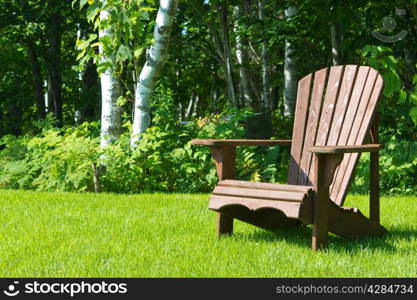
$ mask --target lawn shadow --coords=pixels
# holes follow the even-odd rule
[[[330,249],[336,251],[347,251],[355,253],[365,250],[363,249],[375,249],[390,252],[395,252],[399,250],[394,244],[401,241],[410,242],[417,239],[417,229],[410,227],[397,226],[388,228],[388,233],[379,236],[357,239],[346,239],[330,233],[329,246]],[[233,237],[238,240],[246,241],[275,243],[273,242],[285,242],[301,248],[311,248],[311,236],[312,230],[311,226],[301,226],[296,228],[292,228],[273,231],[269,231],[261,229],[254,229],[254,231],[249,233],[237,232],[233,234]]]

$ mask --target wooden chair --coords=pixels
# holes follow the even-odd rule
[[[209,208],[217,212],[217,231],[219,235],[233,233],[233,218],[238,219],[262,228],[273,230],[290,226],[297,226],[301,223],[313,225],[312,240],[312,250],[328,247],[328,231],[347,238],[354,238],[385,233],[386,229],[379,223],[379,187],[378,162],[381,145],[377,144],[377,120],[375,109],[383,87],[383,79],[377,71],[367,66],[346,65],[322,69],[301,79],[299,83],[292,140],[192,140],[193,144],[209,146],[215,160],[219,182],[212,193],[209,203]],[[259,183],[234,180],[235,172],[236,146],[273,146],[291,146],[291,158],[288,177],[288,184]],[[343,204],[361,152],[370,152],[370,218],[365,217],[358,209],[344,208]],[[369,134],[371,144],[363,144]]]

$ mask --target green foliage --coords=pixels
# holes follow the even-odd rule
[[[192,138],[243,138],[245,131],[244,125],[247,118],[253,114],[251,111],[233,109],[220,114],[215,114],[189,122],[181,123],[177,121],[172,92],[160,87],[157,92],[153,106],[153,124],[142,137],[137,147],[132,151],[129,144],[129,137],[126,133],[114,144],[103,149],[99,148],[99,126],[98,122],[84,123],[76,127],[67,127],[60,131],[52,127],[54,119],[49,117],[42,122],[46,129],[35,136],[26,135],[19,137],[7,135],[0,139],[0,165],[0,187],[11,188],[31,189],[43,191],[94,191],[93,165],[103,165],[105,170],[100,177],[101,191],[112,192],[132,193],[158,191],[169,192],[210,192],[217,181],[216,170],[208,148],[191,144]],[[392,139],[381,152],[381,191],[386,194],[417,193],[417,144],[413,142],[399,142]],[[259,147],[238,147],[237,158],[237,177],[244,180],[287,183],[289,155],[287,149],[276,146],[267,148]],[[353,185],[353,192],[367,193],[369,185],[369,156],[364,155],[358,166],[356,178]]]
[[[405,142],[387,144],[381,152],[380,161],[380,187],[384,194],[413,194],[417,193],[417,142]],[[353,184],[353,191],[360,193],[367,193],[369,189],[369,176],[370,172],[369,168],[370,164],[370,154],[364,154],[361,159],[356,171],[356,178]]]
[[[208,148],[191,145],[191,138],[242,138],[245,132],[244,125],[247,118],[253,114],[251,111],[233,109],[221,114],[215,114],[184,124],[178,123],[171,92],[163,88],[158,88],[153,107],[153,124],[142,137],[137,147],[132,151],[129,145],[129,135],[124,135],[114,144],[103,149],[99,148],[98,137],[99,127],[97,122],[84,123],[76,127],[65,128],[60,131],[52,127],[53,118],[48,118],[41,122],[47,129],[35,136],[27,135],[19,138],[9,135],[4,136],[0,141],[4,149],[0,152],[0,162],[3,167],[0,173],[0,186],[10,188],[33,189],[43,191],[94,191],[93,164],[106,166],[100,179],[102,191],[127,193],[149,191],[209,192],[217,181],[216,171]],[[241,178],[274,182],[278,180],[280,147],[273,147],[266,150],[255,147],[238,149],[238,173]],[[38,120],[35,126],[40,126]]]

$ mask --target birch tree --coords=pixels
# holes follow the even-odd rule
[[[159,9],[157,14],[155,27],[154,30],[154,42],[148,50],[145,64],[139,76],[135,91],[135,98],[133,122],[131,141],[131,146],[134,147],[140,139],[140,134],[144,133],[150,124],[150,101],[154,91],[155,85],[167,56],[168,50],[168,44],[173,22],[178,4],[178,0],[161,0]]]
[[[101,119],[100,146],[105,147],[115,141],[120,136],[121,120],[120,108],[116,102],[121,94],[121,88],[119,80],[114,76],[114,68],[108,66],[101,75],[100,81],[101,81],[102,106]],[[99,30],[99,38],[102,40],[113,35],[112,30],[108,27],[104,27]],[[99,48],[100,53],[102,56],[102,60],[112,61],[113,58],[104,56],[104,47],[102,43],[100,43]],[[104,10],[100,12],[100,21],[106,21],[109,17],[109,12]]]
[[[240,6],[234,6],[233,14],[235,19],[234,29],[236,42],[236,57],[239,67],[240,82],[242,103],[248,108],[251,104],[251,98],[250,86],[248,76],[248,72],[246,67],[247,61],[247,53],[243,38],[240,31],[239,26],[240,26],[241,10]]]
[[[265,38],[262,42],[261,48],[262,70],[262,85],[261,104],[263,111],[270,111],[271,107],[270,77],[271,71],[270,60],[270,56],[267,41]],[[264,0],[258,0],[258,10],[259,20],[263,23],[265,20],[265,13]]]
[[[297,88],[297,65],[295,55],[295,50],[293,45],[291,41],[286,37],[285,46],[284,71],[284,116],[289,117],[293,115],[296,100]],[[288,23],[291,18],[297,14],[297,7],[292,6],[285,9],[285,16]]]

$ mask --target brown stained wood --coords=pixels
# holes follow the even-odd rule
[[[296,142],[291,146],[291,158],[289,167],[288,182],[290,184],[297,184],[297,180],[298,176],[299,168],[303,147],[306,125],[307,115],[309,107],[311,95],[311,88],[313,80],[313,74],[309,74],[309,75],[300,80],[298,86],[298,91],[295,112],[295,116],[293,130],[293,135],[292,139]]]
[[[229,180],[224,180],[219,182],[217,186],[223,186],[238,187],[254,189],[270,190],[285,191],[298,192],[303,193],[307,193],[311,191],[312,187],[308,186],[304,186],[290,185],[282,184],[268,183],[254,182],[234,180],[231,180],[227,179]]]
[[[357,145],[363,143],[369,131],[372,118],[374,114],[376,105],[379,99],[381,92],[383,88],[383,80],[381,75],[377,75],[377,79],[375,84],[372,90],[371,96],[369,100],[366,108],[363,113],[363,117],[357,131],[356,137],[353,143]],[[360,155],[356,154],[350,154],[349,162],[345,170],[338,194],[334,201],[338,204],[342,205],[347,194],[348,188],[350,184],[353,177],[353,172],[357,164]],[[372,70],[376,73],[378,71]]]
[[[225,139],[224,140],[218,139],[193,139],[191,144],[219,147],[225,147],[248,146],[277,146],[275,145],[284,146],[290,146],[292,141],[290,140],[261,140],[239,139],[233,139],[229,140]]]
[[[227,147],[210,147],[211,152],[215,160],[216,164],[217,174],[220,181],[226,179],[232,179],[235,177],[236,157],[236,147],[232,146]],[[227,215],[223,215],[222,213],[218,213],[216,217],[216,231],[218,236],[225,235],[229,235],[233,233],[233,218]]]
[[[332,232],[345,237],[353,238],[382,233],[386,231],[379,223],[379,194],[378,151],[381,147],[377,142],[376,124],[370,129],[377,103],[383,87],[383,80],[376,70],[366,66],[347,65],[323,69],[302,79],[299,84],[292,141],[254,140],[193,140],[194,144],[210,146],[211,150],[216,161],[219,182],[213,192],[209,202],[209,208],[218,212],[218,235],[233,233],[233,217],[254,225],[273,230],[288,225],[295,225],[299,221],[308,224],[313,224],[312,247],[315,251],[328,245],[328,233]],[[235,172],[236,146],[259,146],[288,145],[292,143],[288,185],[249,182],[234,180]],[[353,171],[361,152],[371,152],[370,197],[370,218],[366,218],[359,210],[341,208],[353,175]],[[367,145],[363,144],[370,130],[373,144]]]
[[[255,198],[269,200],[273,200],[277,199],[279,200],[286,201],[301,202],[306,197],[305,193],[285,191],[258,189],[244,188],[232,187],[216,186],[212,194],[215,195],[220,195],[242,197]]]
[[[380,222],[380,201],[379,178],[379,152],[371,153],[370,162],[370,202],[369,206],[370,214],[370,219],[379,224]],[[379,116],[375,114],[374,119],[372,124],[370,132],[371,140],[374,144],[375,143],[379,142],[378,134]]]
[[[285,214],[278,210],[266,208],[267,209],[260,209],[256,211],[251,210],[243,206],[228,206],[221,209],[221,214],[228,215],[236,217],[235,218],[252,225],[268,230],[274,230],[298,227],[300,222],[296,219],[292,219],[285,216]]]
[[[314,156],[314,164],[313,168],[314,176],[314,186],[315,194],[313,206],[313,222],[312,245],[313,251],[326,248],[328,244],[329,220],[329,209],[330,201],[329,188],[333,178],[334,171],[343,158],[342,154],[316,154]]]
[[[312,243],[312,250],[315,251],[324,248],[328,247],[328,238],[329,208],[329,204],[330,200],[327,195],[328,193],[323,181],[323,172],[325,172],[325,161],[319,157],[321,155],[315,155],[313,160],[314,165],[313,169],[315,180],[316,180],[314,190],[315,188],[315,194],[313,206],[313,220]]]
[[[347,110],[338,139],[337,144],[340,145],[347,145],[348,139],[353,125],[360,101],[362,97],[365,86],[370,84],[373,85],[376,77],[372,78],[368,78],[370,68],[365,66],[358,67],[359,68],[355,83],[349,103]],[[346,168],[346,162],[349,158],[345,156],[344,160],[336,171],[335,177],[335,181],[331,187],[331,198],[334,202],[336,197],[340,186],[341,181],[338,175],[340,169]],[[343,173],[345,171],[340,171]]]
[[[290,218],[294,218],[298,219],[300,215],[300,208],[302,204],[301,202],[294,202],[274,200],[267,200],[255,198],[240,197],[217,195],[213,194],[210,198],[209,205],[209,209],[217,211],[221,211],[224,207],[233,206],[243,206],[251,210],[255,211],[261,209],[270,208],[279,210],[283,212],[286,216]]]
[[[302,147],[302,154],[301,159],[299,165],[298,177],[297,182],[298,185],[311,185],[308,179],[308,175],[309,165],[311,161],[311,155],[305,150],[309,147],[315,144],[316,135],[321,113],[321,109],[323,98],[324,93],[326,86],[328,69],[326,68],[315,73],[314,82],[309,110],[305,133],[304,143],[297,141],[296,147]]]
[[[224,235],[231,235],[233,232],[233,217],[230,216],[219,212],[216,215],[216,230],[218,237],[220,237]]]
[[[344,70],[344,66],[335,66],[330,69],[329,79],[327,85],[326,93],[322,105],[322,112],[320,116],[319,126],[317,130],[316,139],[314,145],[319,146],[326,145],[332,124],[333,119],[336,105],[340,90],[342,85],[342,81]],[[306,173],[308,177],[308,182],[314,182],[314,174],[312,171],[312,162],[311,164],[312,156],[310,153],[307,153],[308,160],[311,160],[308,163],[308,168],[306,169]]]
[[[371,96],[371,93],[377,78],[377,74],[368,67],[360,67],[357,78],[355,87],[352,96],[351,102],[348,108],[342,130],[339,138],[338,145],[342,145],[355,144],[357,129],[362,121],[363,113]],[[349,165],[351,155],[345,155],[344,159],[335,174],[335,180],[331,188],[331,200],[340,205],[343,199],[337,197],[346,172],[346,169]]]
[[[210,149],[216,164],[217,173],[219,181],[230,178],[232,179],[235,177],[236,155],[236,147],[210,147]]]
[[[346,65],[345,69],[337,102],[334,114],[334,118],[330,130],[328,139],[326,145],[330,146],[337,145],[339,140],[344,121],[347,113],[347,109],[351,99],[352,98],[353,88],[355,84],[358,73],[359,67],[355,65]]]
[[[371,219],[366,217],[362,214],[360,210],[351,208],[345,208],[341,207],[334,203],[335,202],[329,201],[329,223],[328,230],[333,233],[343,237],[353,239],[381,235],[387,232],[387,230],[377,222]]]
[[[332,146],[316,146],[308,148],[309,152],[326,154],[341,154],[350,153],[377,152],[382,148],[382,144],[368,144],[364,145],[360,145]]]

